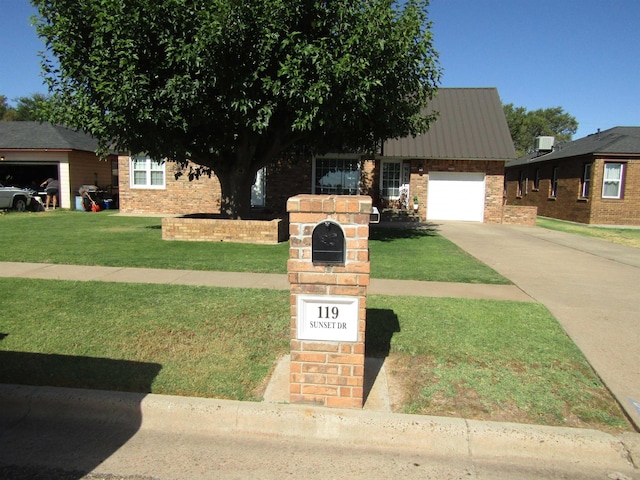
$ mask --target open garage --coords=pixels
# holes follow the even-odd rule
[[[41,191],[40,184],[48,178],[59,178],[58,164],[50,162],[27,161],[18,162],[10,162],[6,161],[0,162],[0,183],[23,188],[30,188],[37,191]]]
[[[58,205],[63,208],[76,208],[79,189],[85,185],[93,185],[107,191],[114,197],[117,193],[117,156],[112,154],[107,160],[102,160],[96,156],[97,141],[85,133],[44,122],[0,122],[0,183],[21,188],[28,187],[40,192],[43,181],[49,178],[59,179],[60,184]]]

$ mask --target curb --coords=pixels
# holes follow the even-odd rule
[[[201,436],[231,434],[311,440],[338,443],[343,446],[388,449],[405,449],[424,452],[436,457],[468,458],[474,461],[508,461],[534,465],[548,463],[571,468],[593,468],[632,472],[640,459],[640,434],[628,433],[617,436],[594,430],[489,422],[451,418],[339,409],[297,405],[257,403],[212,399],[47,387],[0,385],[0,427],[9,428],[26,420],[51,419],[62,422],[96,422],[104,424],[135,426],[140,430],[174,432]]]

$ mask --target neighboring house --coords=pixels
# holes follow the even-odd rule
[[[542,145],[534,154],[506,163],[506,200],[509,205],[530,205],[538,207],[538,215],[587,224],[618,225],[640,225],[640,127],[615,127],[574,141],[554,146],[552,137],[541,137]]]
[[[95,152],[99,144],[95,139],[84,133],[48,123],[30,122],[0,122],[0,183],[22,187],[28,187],[41,191],[40,184],[49,177],[58,179],[60,183],[59,206],[63,208],[76,208],[76,198],[81,185],[96,185],[112,193],[117,193],[117,158],[115,154],[106,160],[100,160]]]
[[[287,198],[302,193],[331,194],[365,194],[373,197],[374,205],[382,208],[403,206],[413,211],[414,196],[418,200],[417,214],[425,220],[459,220],[498,223],[502,222],[503,208],[504,166],[506,161],[515,159],[515,152],[498,93],[495,88],[441,88],[429,107],[440,114],[426,135],[387,141],[377,156],[335,154],[299,159],[282,159],[279,164],[259,172],[252,196],[254,206],[270,212],[285,214]],[[120,211],[127,213],[178,214],[218,213],[220,208],[220,186],[215,176],[189,181],[186,174],[175,180],[179,167],[172,163],[166,164],[144,156],[121,155],[119,159],[120,185]]]

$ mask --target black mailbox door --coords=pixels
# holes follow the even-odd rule
[[[344,233],[340,225],[332,221],[323,221],[314,228],[312,235],[312,262],[315,264],[344,265],[345,261],[345,242]]]

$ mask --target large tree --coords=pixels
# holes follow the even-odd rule
[[[577,120],[560,107],[555,107],[530,111],[523,107],[514,107],[513,103],[503,105],[504,111],[516,152],[519,157],[533,152],[536,136],[554,136],[558,142],[570,141],[577,130],[578,126]]]
[[[383,139],[423,133],[435,116],[422,113],[436,91],[440,71],[427,16],[428,0],[31,0],[38,10],[37,29],[47,46],[43,64],[48,85],[57,102],[50,119],[89,132],[101,141],[101,153],[116,148],[178,162],[188,161],[213,170],[221,182],[223,211],[235,218],[247,216],[250,209],[250,191],[256,172],[292,148],[321,152],[343,147],[372,150]]]
[[[49,97],[40,93],[36,93],[28,97],[20,97],[13,100],[17,103],[15,107],[10,106],[7,101],[6,96],[0,94],[0,120],[5,121],[42,121],[46,116],[48,111],[47,106],[49,101]]]
[[[0,121],[6,120],[4,119],[5,115],[11,110],[11,106],[9,105],[7,97],[4,95],[0,95]]]

